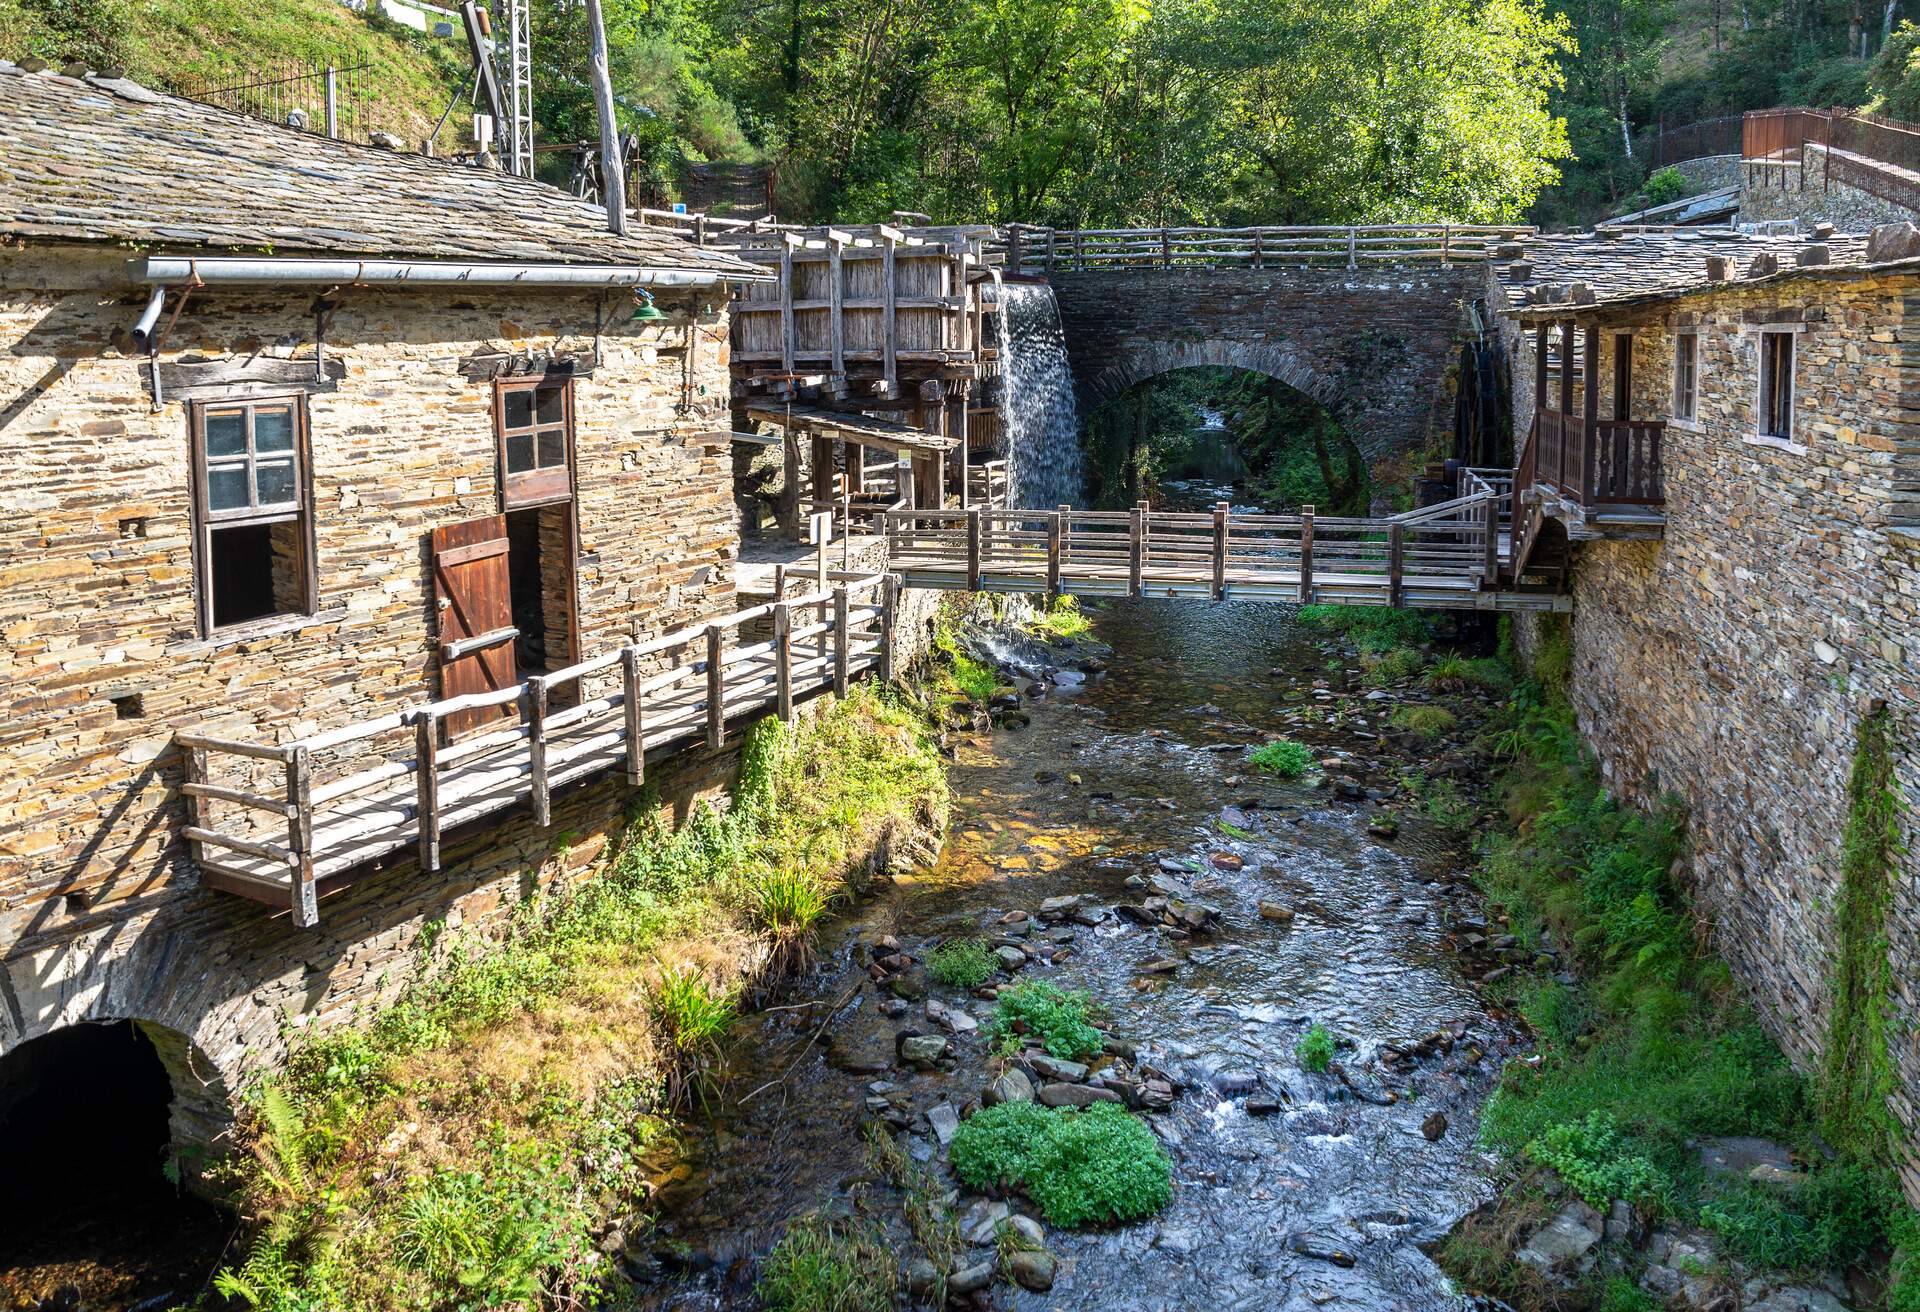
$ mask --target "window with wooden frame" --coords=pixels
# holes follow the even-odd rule
[[[1789,441],[1793,439],[1793,421],[1795,333],[1787,330],[1767,330],[1760,333],[1760,352],[1758,426],[1758,436]]]
[[[1697,420],[1699,348],[1698,334],[1694,332],[1678,332],[1674,338],[1672,418],[1677,421],[1692,423]]]
[[[316,608],[317,589],[307,465],[308,451],[305,395],[195,402],[189,405],[198,618],[203,635],[266,617],[311,614]]]
[[[502,509],[510,510],[566,500],[572,496],[573,389],[571,376],[546,375],[537,377],[502,380],[495,383],[495,414],[501,476]]]

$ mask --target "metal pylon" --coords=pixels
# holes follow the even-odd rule
[[[533,175],[533,161],[530,42],[528,0],[505,0],[508,20],[507,78],[506,96],[510,119],[506,126],[505,156],[508,170],[525,178]]]

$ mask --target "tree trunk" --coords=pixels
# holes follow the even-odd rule
[[[1852,0],[1849,13],[1848,44],[1848,55],[1865,59],[1865,42],[1864,13],[1862,0]]]
[[[623,236],[627,230],[624,166],[610,75],[608,51],[601,0],[585,0],[590,42],[590,74],[599,125],[601,182],[609,232]]]
[[[1612,12],[1612,23],[1617,103],[1625,157],[1630,161],[1635,158],[1631,136],[1631,128],[1628,110],[1628,86],[1627,63],[1623,26],[1623,14],[1624,0],[1615,0]]]
[[[1898,6],[1898,0],[1886,0],[1882,25],[1882,47],[1892,35],[1895,17]]]

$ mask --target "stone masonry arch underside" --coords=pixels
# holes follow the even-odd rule
[[[1078,404],[1083,415],[1152,376],[1183,368],[1221,366],[1247,369],[1277,378],[1324,405],[1370,461],[1425,447],[1434,421],[1447,422],[1452,414],[1445,378],[1457,355],[1465,302],[1479,294],[1483,273],[1476,265],[1352,271],[1344,269],[1130,269],[1063,272],[1053,277]]]

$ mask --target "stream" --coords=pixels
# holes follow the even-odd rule
[[[937,863],[883,884],[822,934],[820,965],[788,995],[820,1003],[759,1014],[741,1023],[724,1113],[689,1134],[659,1196],[654,1268],[639,1292],[643,1307],[716,1309],[750,1306],[755,1264],[789,1221],[816,1207],[899,1217],[867,1155],[861,1126],[877,1113],[902,1129],[910,1156],[949,1178],[924,1112],[941,1102],[963,1107],[992,1075],[979,1033],[957,1035],[958,1069],[918,1073],[893,1061],[899,1032],[940,1033],[919,997],[902,1006],[867,976],[873,939],[890,934],[917,963],[932,942],[956,934],[1006,935],[1008,913],[1034,913],[1020,942],[1035,957],[1018,973],[1092,991],[1111,1032],[1138,1046],[1137,1065],[1164,1072],[1179,1090],[1170,1108],[1147,1117],[1173,1158],[1173,1200],[1159,1216],[1105,1231],[1046,1231],[1060,1268],[1050,1294],[995,1283],[989,1306],[1025,1309],[1418,1309],[1466,1306],[1422,1250],[1490,1192],[1474,1130],[1512,1033],[1479,999],[1448,934],[1483,928],[1464,880],[1470,857],[1451,832],[1422,818],[1395,781],[1421,751],[1381,728],[1392,702],[1351,687],[1337,645],[1300,625],[1291,607],[1155,601],[1090,611],[1105,660],[1054,651],[1057,686],[1023,703],[1030,725],[958,734],[949,773],[955,808]],[[1106,913],[1158,891],[1188,896],[1220,911],[1213,932],[1188,935]],[[1280,728],[1332,765],[1289,783],[1250,772],[1244,750]],[[916,963],[895,992],[918,992],[985,1021],[993,1004],[927,981]],[[1331,1073],[1303,1071],[1294,1047],[1315,1021],[1341,1042]],[[1041,902],[1073,893],[1093,915],[1039,919]],[[1014,642],[987,636],[1005,666],[1025,657]],[[1262,902],[1292,911],[1290,922],[1262,917]],[[1368,832],[1390,812],[1398,834]],[[742,1108],[737,1096],[779,1078]]]

